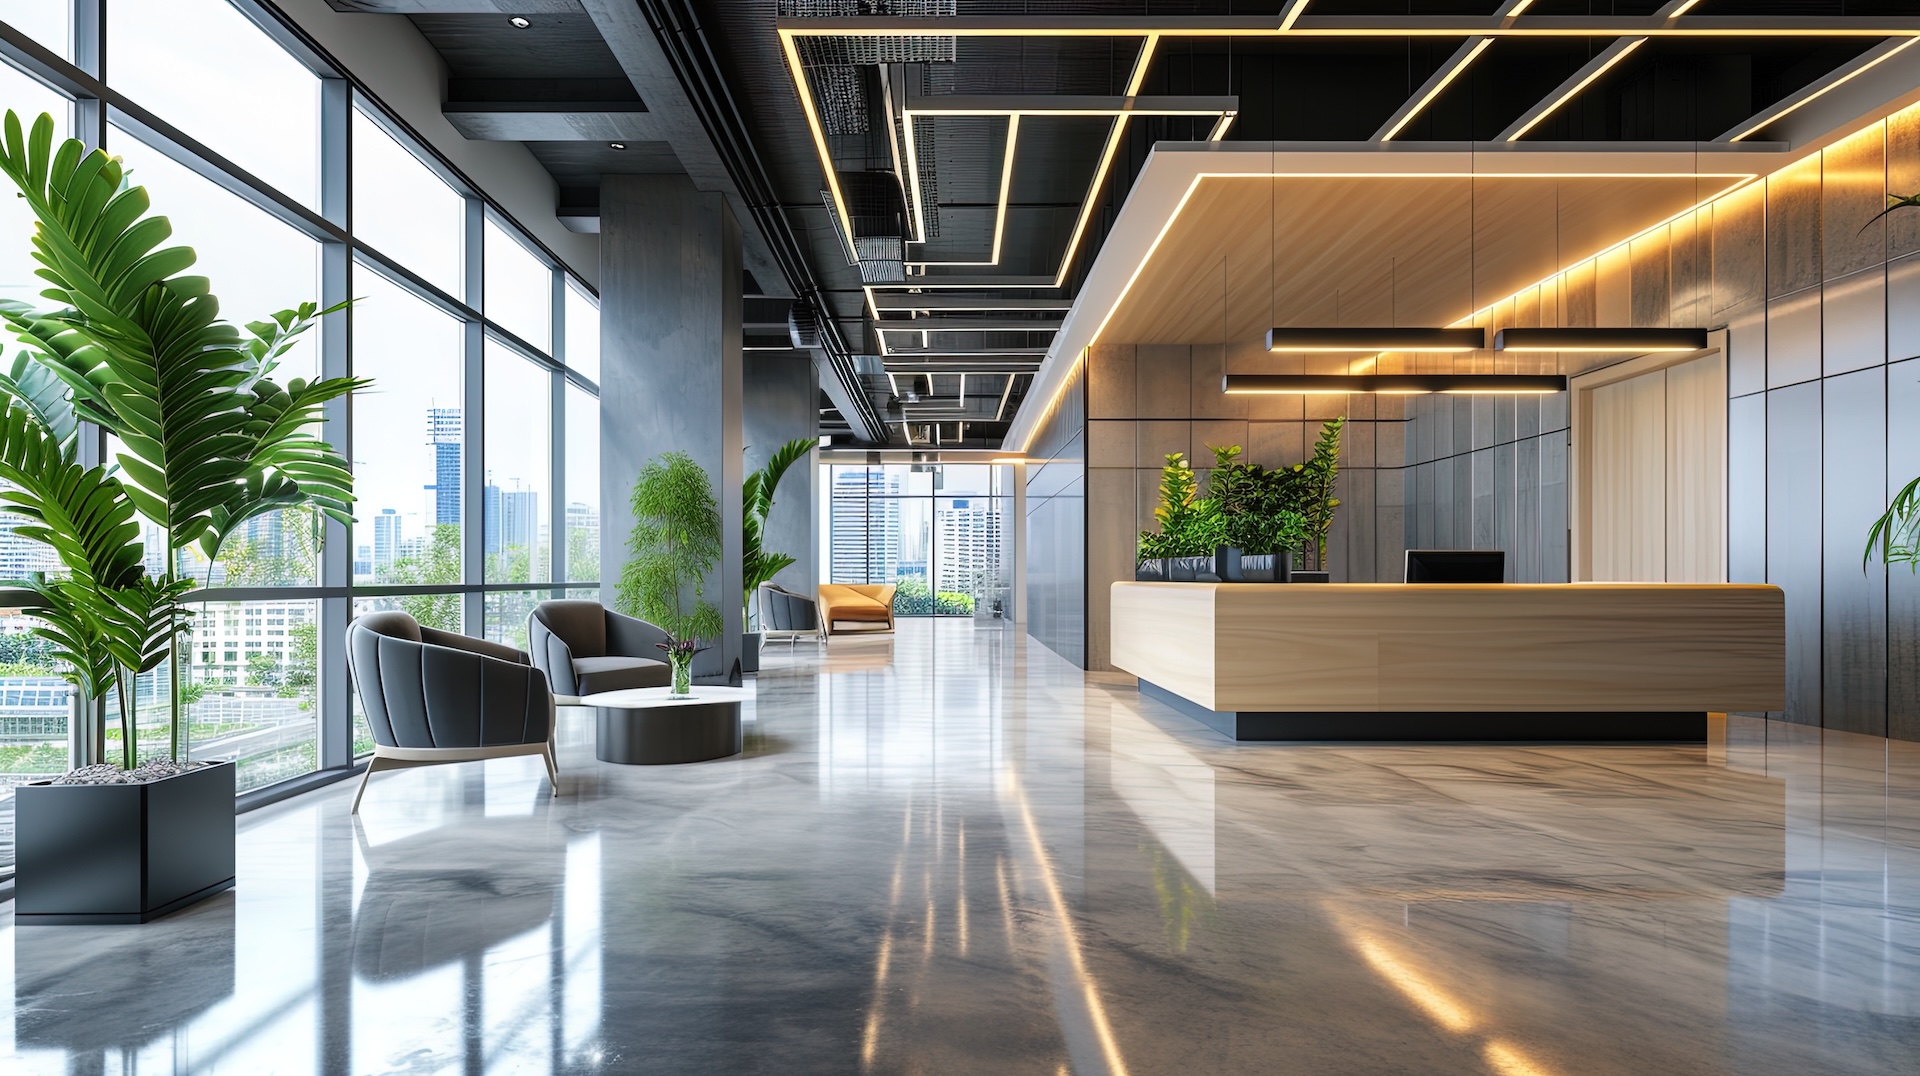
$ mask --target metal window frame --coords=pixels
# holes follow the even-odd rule
[[[421,594],[461,594],[465,631],[483,635],[488,594],[598,589],[599,581],[566,581],[566,393],[572,387],[598,398],[598,383],[565,364],[566,288],[573,287],[597,307],[598,291],[566,268],[565,263],[286,16],[259,0],[226,1],[320,80],[319,207],[293,198],[112,87],[108,52],[109,0],[67,0],[72,19],[72,61],[0,21],[0,59],[73,100],[73,135],[92,148],[108,148],[113,127],[314,240],[321,251],[320,299],[325,307],[349,299],[354,271],[371,271],[459,321],[463,325],[462,581],[450,586],[355,585],[352,575],[353,541],[350,528],[328,521],[316,586],[208,588],[196,596],[207,602],[317,601],[320,607],[318,769],[244,794],[240,799],[264,801],[353,771],[353,713],[343,637],[356,599]],[[490,584],[484,580],[484,350],[488,339],[533,362],[549,374],[551,582]],[[461,197],[465,213],[463,295],[450,295],[353,234],[353,115],[359,111]],[[488,318],[484,306],[484,222],[489,219],[551,274],[552,347],[539,349]],[[379,372],[354,369],[352,310],[329,315],[322,326],[320,364],[324,376]],[[352,459],[354,431],[350,400],[329,403],[323,418],[323,435]],[[80,444],[82,460],[98,464],[106,455],[104,431],[89,427]],[[69,746],[73,765],[98,759],[102,744],[83,742],[76,724]]]

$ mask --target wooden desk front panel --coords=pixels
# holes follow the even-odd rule
[[[1408,586],[1397,584],[1272,585],[1114,583],[1113,587],[1113,658],[1115,665],[1216,711],[1446,712],[1556,710],[1582,712],[1761,711],[1784,708],[1784,595],[1777,587],[1754,585],[1632,584]]]

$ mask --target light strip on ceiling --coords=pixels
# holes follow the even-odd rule
[[[1776,105],[1734,133],[1723,136],[1716,141],[1739,142],[1871,70],[1920,42],[1920,38],[1911,37],[1896,44],[1888,40],[1852,62],[1859,65],[1840,77],[1826,83],[1817,89]]]
[[[1308,328],[1274,327],[1266,333],[1265,345],[1269,352],[1294,353],[1323,353],[1338,352],[1375,353],[1384,351],[1461,352],[1483,349],[1487,346],[1484,331],[1477,328],[1437,328],[1403,327],[1370,328],[1348,327],[1318,327]]]
[[[1495,334],[1493,350],[1508,352],[1631,352],[1639,353],[1699,351],[1708,346],[1708,332],[1703,328],[1505,328]]]
[[[995,266],[1000,262],[1021,113],[1015,112],[1007,115],[1008,123],[1006,134],[1001,181],[998,196],[990,258],[985,261],[925,261],[908,259],[906,264],[918,266]],[[912,145],[914,112],[906,111],[903,115],[907,141]],[[920,197],[917,164],[913,174],[914,197],[917,203]],[[957,113],[945,113],[949,115],[961,115]]]
[[[824,178],[833,196],[834,211],[850,244],[854,233],[846,205],[846,199],[839,185],[837,173],[820,119],[798,54],[797,35],[782,30],[780,34],[782,47],[802,106],[802,111],[815,145],[823,170]]]
[[[1456,53],[1415,99],[1404,106],[1404,113],[1373,140],[1381,142],[1390,141],[1434,100],[1483,52],[1494,42],[1492,37],[1477,37],[1469,39]]]
[[[1646,41],[1646,37],[1638,37],[1616,42],[1607,49],[1613,53],[1607,57],[1595,68],[1574,84],[1562,90],[1557,96],[1538,108],[1535,114],[1502,140],[1509,142],[1517,141],[1631,54]]]
[[[1229,395],[1330,395],[1353,394],[1403,395],[1442,394],[1496,394],[1537,395],[1566,391],[1568,378],[1560,375],[1438,373],[1426,374],[1315,375],[1311,374],[1228,374],[1222,378],[1222,391]]]
[[[1310,0],[1287,0],[1286,4],[1282,11],[1278,27],[1279,31],[1284,32],[1291,30],[1305,11]]]
[[[1920,19],[1899,16],[1781,17],[1696,17],[1685,24],[1664,16],[1383,16],[1306,16],[1284,31],[1268,17],[1193,17],[1171,25],[1148,18],[1094,17],[1082,20],[1055,17],[969,16],[926,18],[867,16],[777,19],[775,31],[783,36],[857,37],[1118,38],[1154,36],[1170,38],[1267,38],[1282,37],[1344,38],[1597,37],[1655,36],[1681,38],[1920,38]]]
[[[1098,202],[1098,197],[1124,134],[1128,116],[1123,114],[1115,117],[1085,199],[1055,277],[1055,287],[1064,284],[1083,236]],[[1149,33],[1143,38],[1136,62],[1125,89],[1125,96],[1132,97],[1138,94],[1159,41],[1158,33]]]

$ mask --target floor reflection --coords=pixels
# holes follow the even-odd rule
[[[1139,698],[1120,677],[1086,677],[1012,632],[906,620],[897,635],[767,654],[741,757],[686,767],[618,767],[595,762],[586,714],[562,716],[562,796],[548,797],[535,759],[408,771],[376,781],[356,822],[345,785],[243,817],[235,892],[147,927],[17,928],[0,916],[0,1036],[6,1072],[892,1072],[1090,1074],[1268,1071],[1373,1073],[1916,1072],[1920,1056],[1920,747],[1735,719],[1704,747],[1235,745]]]

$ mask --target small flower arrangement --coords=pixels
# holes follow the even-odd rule
[[[699,645],[697,639],[673,639],[666,643],[659,643],[655,645],[667,654],[672,676],[671,698],[691,698],[691,663],[694,655],[707,649]]]

